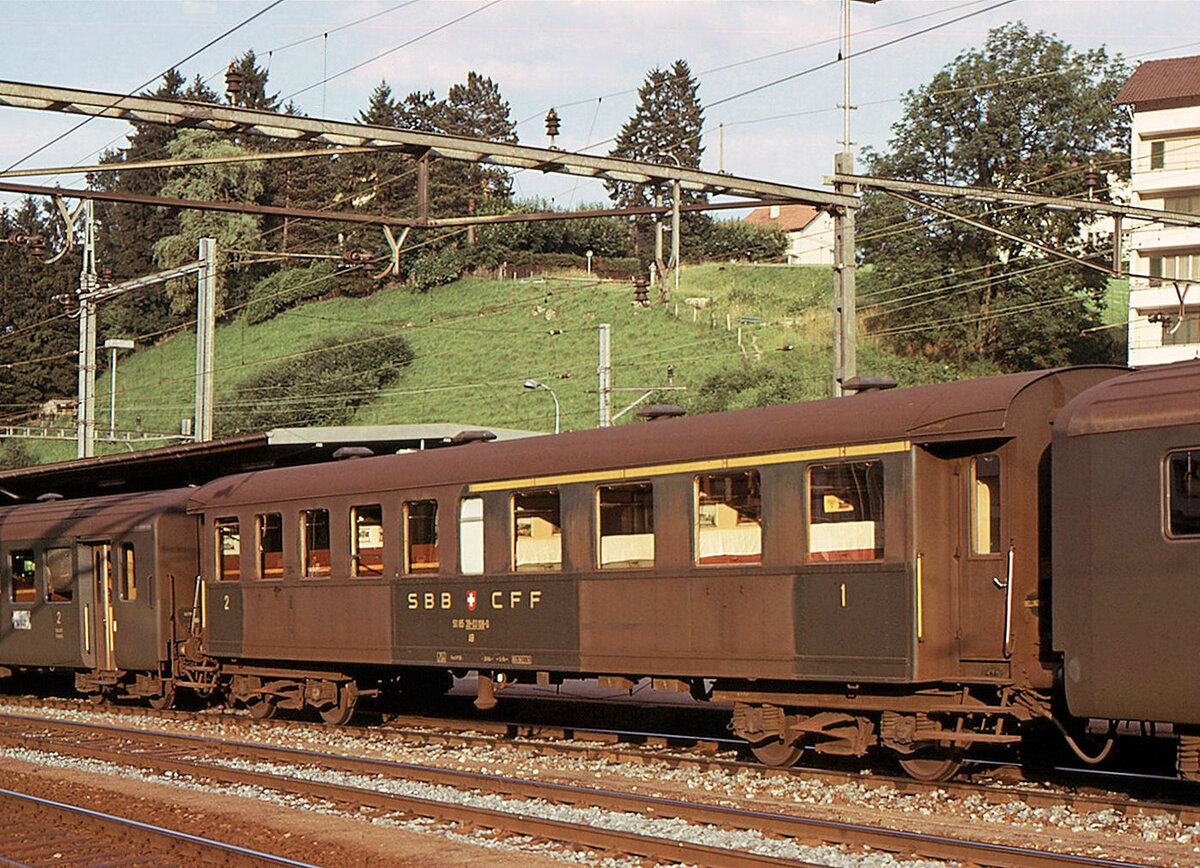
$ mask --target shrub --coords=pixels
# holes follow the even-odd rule
[[[396,379],[403,368],[411,363],[414,355],[404,338],[380,332],[363,334],[349,343],[344,337],[332,338],[307,353],[281,362],[238,385],[232,398],[223,404],[230,408],[219,421],[222,434],[268,430],[274,427],[336,425],[347,422],[357,407],[373,399],[382,388]]]
[[[281,269],[260,281],[251,289],[247,303],[246,316],[248,323],[253,324],[264,322],[301,301],[322,296],[330,291],[337,268],[329,261],[321,260],[304,267]]]

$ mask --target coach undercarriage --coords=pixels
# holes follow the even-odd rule
[[[864,691],[859,685],[847,685],[843,693],[797,691],[785,685],[765,690],[759,685],[739,685],[734,689],[718,683],[712,698],[735,703],[730,730],[748,742],[754,755],[766,765],[787,766],[796,763],[807,748],[826,755],[861,757],[877,745],[891,752],[905,772],[916,779],[935,781],[950,778],[960,769],[965,752],[976,744],[1008,744],[1021,741],[1020,724],[1049,713],[1044,700],[1036,695],[997,685],[965,685],[925,688],[911,692],[895,691],[881,692],[873,685]]]

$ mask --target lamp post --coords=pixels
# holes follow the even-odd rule
[[[117,359],[118,349],[134,349],[134,341],[125,339],[106,339],[104,347],[110,351],[110,440],[115,438],[116,387]]]
[[[531,390],[543,389],[550,393],[554,403],[555,410],[554,433],[556,434],[560,433],[560,405],[554,390],[539,381],[532,379],[527,379],[523,384],[523,388]]]

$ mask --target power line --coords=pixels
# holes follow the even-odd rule
[[[152,84],[172,70],[198,55],[225,38],[281,4],[285,0],[274,0],[265,7],[208,42],[165,70],[132,89],[122,97],[106,107],[106,110],[118,106],[124,98],[131,97],[138,91]],[[77,124],[7,167],[4,172],[8,172],[65,138],[92,121],[95,116],[89,116]]]

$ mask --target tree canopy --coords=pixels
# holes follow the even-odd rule
[[[1113,180],[1128,177],[1128,120],[1111,103],[1128,75],[1127,64],[1100,48],[1080,53],[1053,36],[1013,22],[991,31],[983,47],[965,50],[926,85],[904,95],[904,116],[894,125],[886,152],[865,154],[869,174],[913,180],[1007,188],[1054,196],[1086,196],[1088,167]],[[860,306],[870,330],[904,350],[965,361],[988,359],[1012,370],[1094,360],[1109,351],[1103,338],[1083,337],[1084,330],[1098,324],[1108,279],[1100,272],[884,194],[868,194],[859,218],[860,253],[874,271],[864,276]],[[1105,264],[1110,258],[1110,238],[1089,223],[1086,213],[957,201],[943,207],[1027,240]],[[1094,195],[1109,196],[1103,183]]]
[[[656,68],[650,70],[638,92],[638,103],[632,116],[623,126],[610,153],[614,157],[694,168],[699,168],[704,148],[702,144],[703,108],[698,96],[698,84],[685,60],[679,59],[667,70]],[[671,205],[670,186],[658,189],[630,182],[608,181],[605,186],[619,207],[642,207],[655,204],[655,198],[661,195],[663,204]],[[640,217],[635,223],[635,247],[640,251],[646,247],[645,234],[650,224],[649,220]],[[681,202],[704,201],[703,193],[684,191]],[[686,222],[692,229],[704,220],[697,215],[689,215]]]

